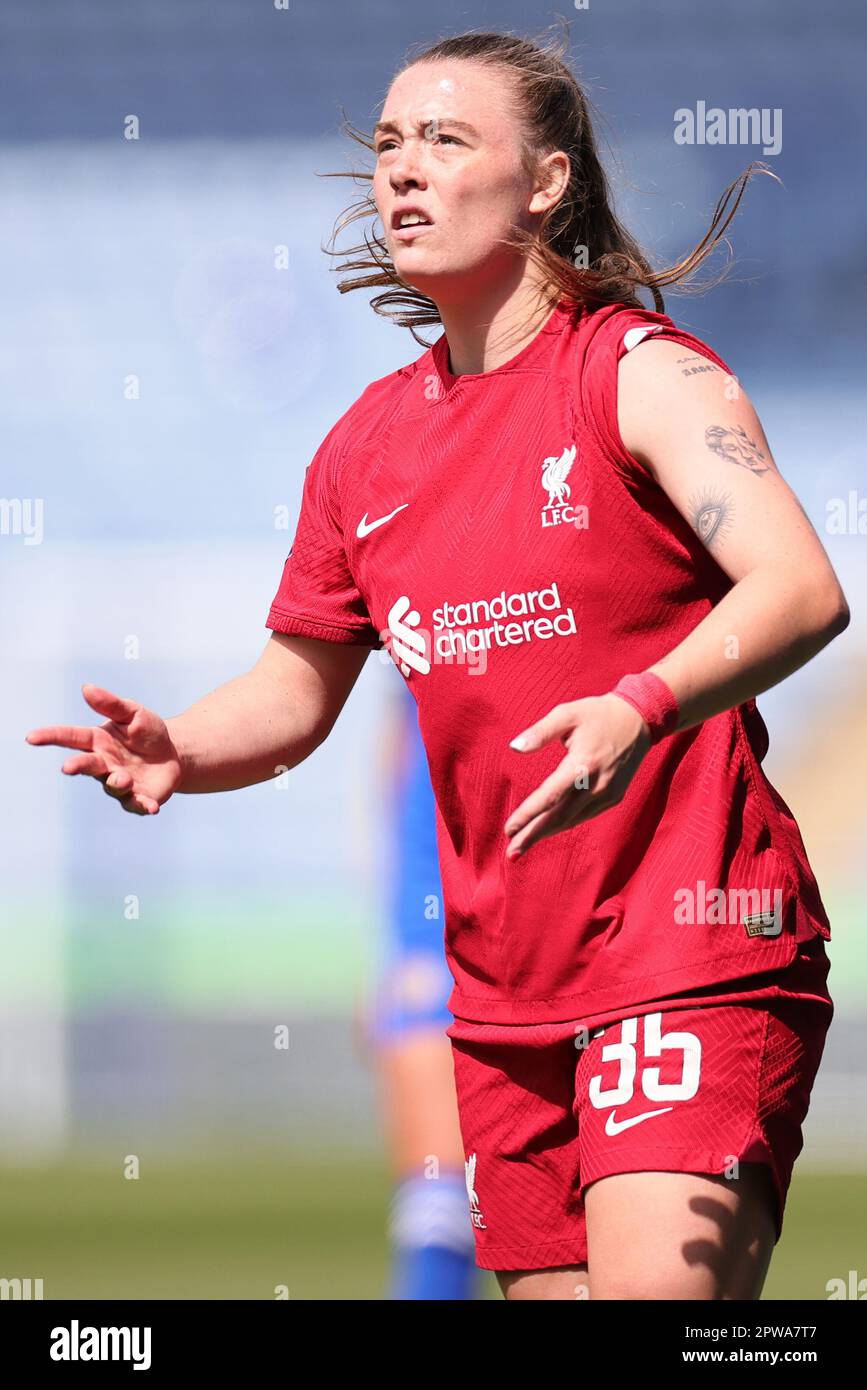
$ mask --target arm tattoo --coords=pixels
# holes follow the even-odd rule
[[[703,544],[710,550],[726,535],[733,518],[733,504],[730,494],[708,488],[689,499],[690,523]]]
[[[736,426],[729,429],[715,424],[705,430],[705,440],[707,447],[725,460],[746,468],[758,477],[768,471],[772,465],[754,442],[749,439],[743,428]]]
[[[698,355],[677,359],[677,363],[681,366],[681,374],[685,376],[708,372],[717,372],[721,370],[717,365],[710,362],[705,357]],[[688,364],[693,363],[698,364],[691,366],[681,364]]]

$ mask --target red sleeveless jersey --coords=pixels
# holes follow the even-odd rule
[[[622,803],[590,821],[541,841],[515,862],[505,860],[507,816],[561,763],[565,750],[560,742],[528,755],[510,750],[509,740],[560,703],[608,692],[625,673],[643,671],[681,642],[732,585],[653,478],[625,451],[617,427],[617,365],[621,356],[655,333],[729,371],[714,351],[662,314],[615,304],[589,313],[562,301],[536,337],[509,361],[489,372],[452,376],[445,335],[417,361],[371,384],[330,431],[307,469],[297,530],[266,624],[272,630],[387,649],[415,697],[436,800],[448,962],[456,984],[448,1005],[458,1017],[481,1022],[527,1024],[587,1016],[779,969],[793,960],[798,942],[831,932],[794,817],[762,770],[768,733],[753,700],[662,741],[648,751]]]

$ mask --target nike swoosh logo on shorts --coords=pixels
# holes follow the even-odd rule
[[[610,1112],[606,1120],[605,1133],[611,1137],[651,1117],[671,1111],[674,1107],[670,1106],[663,1109],[648,1112],[620,1121],[615,1120],[614,1111]]]
[[[359,538],[363,538],[375,529],[391,519],[398,512],[410,504],[402,504],[387,515],[379,518],[372,522],[368,523],[366,511],[358,525],[356,534]]]

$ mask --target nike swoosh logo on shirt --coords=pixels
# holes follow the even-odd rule
[[[368,523],[366,511],[358,525],[356,534],[359,538],[363,538],[375,529],[391,519],[398,512],[410,504],[401,504],[390,513],[373,521]]]
[[[605,1126],[605,1133],[611,1137],[656,1115],[660,1115],[674,1109],[670,1106],[663,1109],[648,1112],[620,1121],[615,1120],[614,1111],[609,1113]]]

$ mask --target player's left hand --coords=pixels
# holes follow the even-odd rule
[[[608,694],[560,704],[518,736],[524,743],[518,750],[524,757],[559,738],[568,751],[558,768],[510,814],[504,828],[509,841],[505,857],[513,861],[539,840],[590,819],[621,802],[651,743],[647,724],[633,707],[616,695]]]

